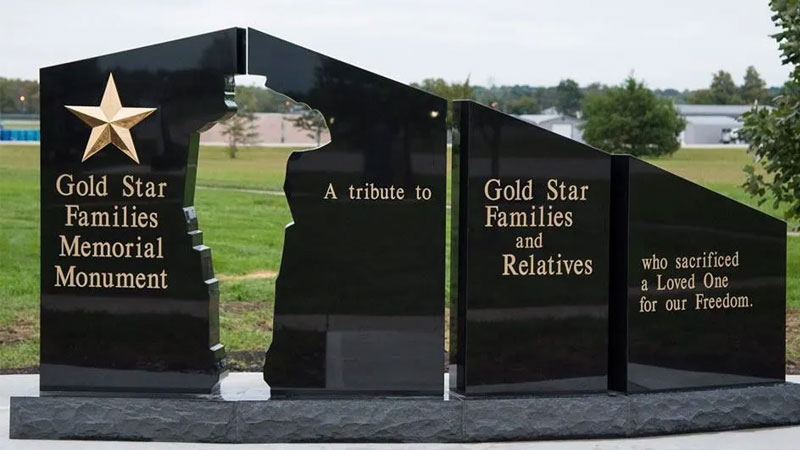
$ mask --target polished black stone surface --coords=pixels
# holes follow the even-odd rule
[[[451,287],[451,360],[456,381],[450,384],[459,392],[467,394],[504,394],[605,391],[607,387],[608,290],[610,157],[605,153],[477,103],[456,101],[455,117],[459,125],[453,144],[453,199]]]
[[[71,391],[151,393],[200,393],[212,391],[225,369],[225,351],[219,342],[218,289],[211,262],[211,250],[204,245],[193,205],[199,131],[236,110],[232,98],[232,75],[244,72],[244,29],[231,29],[41,69],[42,140],[41,159],[41,391]],[[138,162],[111,143],[87,158],[84,152],[97,119],[83,120],[64,106],[99,106],[112,75],[122,107],[156,108],[154,112],[129,129]],[[120,119],[113,104],[108,111],[110,120]],[[123,120],[111,133],[128,126]]]
[[[610,388],[626,392],[694,388],[782,381],[784,377],[786,227],[784,222],[686,180],[633,157],[613,156],[612,250],[613,274],[612,281],[611,354]]]
[[[284,189],[294,221],[286,228],[282,261],[276,285],[273,340],[266,354],[264,377],[275,395],[319,395],[440,394],[442,390],[444,305],[446,138],[445,125],[446,103],[443,99],[251,29],[249,33],[249,73],[267,76],[267,86],[323,113],[331,134],[331,142],[318,149],[293,153],[288,160]],[[363,199],[356,199],[356,188],[375,188],[404,189],[405,199]],[[327,195],[332,186],[336,197]]]

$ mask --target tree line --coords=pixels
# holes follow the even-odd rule
[[[6,78],[0,77],[0,114],[4,113],[15,114],[39,114],[40,109],[39,104],[39,83],[35,80],[29,80]]]
[[[557,86],[537,87],[528,85],[478,86],[469,86],[469,78],[464,82],[449,83],[440,78],[430,78],[411,85],[452,100],[454,92],[460,94],[461,98],[470,99],[510,114],[536,114],[546,110],[555,109],[558,113],[575,117],[581,114],[584,100],[594,94],[603,92],[616,87],[600,83],[593,83],[582,87],[575,81],[569,78],[561,80]],[[712,75],[709,87],[696,90],[654,89],[653,93],[660,98],[665,98],[677,103],[696,104],[749,105],[754,103],[771,105],[781,92],[781,87],[768,87],[754,66],[749,66],[745,74],[741,85],[737,85],[730,73],[721,69]]]
[[[644,82],[630,76],[619,85],[611,86],[595,83],[582,87],[573,79],[564,79],[555,87],[533,87],[525,85],[483,87],[470,85],[468,77],[464,82],[449,83],[439,78],[426,79],[414,86],[448,99],[471,99],[510,114],[535,114],[553,108],[558,114],[583,118],[583,139],[592,146],[615,153],[627,153],[639,156],[655,156],[671,154],[680,148],[679,136],[686,126],[686,121],[675,108],[675,103],[728,105],[737,104],[762,105],[780,102],[782,88],[767,89],[766,84],[754,67],[749,66],[740,86],[735,83],[730,73],[721,70],[713,74],[708,88],[690,91],[648,89]],[[448,126],[453,126],[452,118],[448,116]]]
[[[576,116],[580,113],[583,100],[591,94],[604,91],[612,87],[601,83],[593,83],[582,87],[575,81],[568,78],[561,81],[555,86],[510,85],[494,86],[471,85],[468,80],[464,82],[448,82],[440,78],[429,78],[411,85],[449,99],[458,97],[472,99],[510,114],[535,114],[554,107],[560,114]],[[708,88],[695,90],[653,89],[656,96],[669,99],[677,103],[702,104],[752,104],[756,101],[760,104],[772,104],[781,91],[779,87],[768,87],[752,65],[747,70],[741,85],[737,85],[729,72],[721,70],[713,74]],[[15,114],[39,114],[39,86],[36,80],[13,79],[0,77],[0,113]],[[237,99],[244,98],[249,112],[290,112],[297,107],[284,96],[271,90],[253,86],[236,86]]]

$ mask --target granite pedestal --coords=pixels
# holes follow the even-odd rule
[[[318,442],[451,442],[518,441],[553,439],[613,438],[727,430],[800,424],[800,385],[790,383],[696,391],[681,391],[625,395],[613,394],[591,394],[576,396],[465,398],[455,395],[432,398],[407,398],[298,400],[269,399],[269,388],[256,379],[235,385],[225,380],[220,395],[164,398],[124,398],[72,396],[11,397],[10,438],[15,439],[77,439],[241,443]]]

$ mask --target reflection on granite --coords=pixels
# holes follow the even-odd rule
[[[218,287],[211,260],[211,249],[204,244],[193,203],[200,130],[235,113],[233,74],[245,72],[245,29],[229,29],[40,69],[41,97],[41,390],[57,393],[81,391],[101,395],[161,393],[167,395],[213,392],[226,368],[225,351],[219,340]],[[124,115],[125,111],[114,107],[145,108],[152,113],[118,138],[106,128],[107,145],[86,148],[101,134],[101,127],[92,128],[64,106],[92,107],[104,104],[108,110]],[[113,75],[113,95],[103,93]],[[86,119],[100,125],[104,120]],[[155,249],[148,255],[147,244]]]
[[[608,285],[608,221],[610,158],[608,154],[475,102],[455,101],[454,118],[458,125],[453,144],[451,247],[451,357],[454,388],[461,394],[472,395],[603,392],[607,387]],[[570,268],[592,264],[587,273],[565,272],[560,261],[568,261]],[[539,273],[514,273],[536,267]],[[511,257],[519,264],[505,264]]]
[[[249,73],[266,76],[268,87],[317,110],[325,117],[332,141],[317,149],[292,153],[288,160],[284,188],[293,220],[286,228],[279,275],[276,282],[272,341],[265,357],[264,377],[276,396],[334,396],[437,395],[441,392],[444,355],[444,290],[446,190],[446,100],[433,95],[250,28],[248,46]],[[404,189],[405,199],[366,199],[352,193],[365,186],[376,189]],[[423,200],[416,192],[429,188],[429,198]]]
[[[621,392],[635,392],[783,382],[785,366],[786,254],[786,223],[637,158],[625,155],[613,155],[612,249],[611,370],[610,388]],[[701,301],[708,298],[721,299],[710,303]]]

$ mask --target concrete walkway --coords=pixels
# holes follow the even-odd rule
[[[462,449],[487,450],[491,449],[576,450],[596,450],[617,449],[640,450],[704,450],[722,448],[729,450],[795,450],[800,448],[800,426],[742,431],[631,439],[500,443],[470,444],[263,444],[254,445],[246,444],[236,445],[133,442],[8,440],[9,414],[9,396],[29,396],[38,394],[38,375],[2,375],[0,379],[0,449],[29,450],[54,450],[71,449],[102,450],[156,449],[161,450],[176,449],[187,450],[191,449],[210,450],[224,449],[233,450],[300,448],[319,449],[425,449]],[[252,383],[254,379],[260,379],[261,373],[232,373],[223,384],[223,390],[229,385],[234,386]],[[800,376],[788,376],[788,381],[800,383]]]

